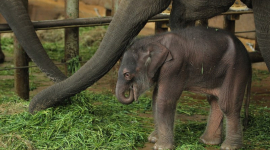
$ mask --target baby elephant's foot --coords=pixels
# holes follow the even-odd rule
[[[202,135],[199,140],[200,142],[205,144],[208,145],[217,145],[221,143],[221,137],[211,137],[213,138],[203,135]]]
[[[158,135],[156,131],[153,131],[148,137],[148,142],[152,143],[156,143],[158,140]]]
[[[158,142],[154,145],[153,149],[156,150],[170,150],[174,149],[174,145],[171,143],[167,143],[161,142],[163,143]]]
[[[221,150],[232,150],[241,149],[243,146],[242,141],[236,142],[237,141],[231,142],[230,142],[227,140],[226,140],[222,143],[221,148]]]

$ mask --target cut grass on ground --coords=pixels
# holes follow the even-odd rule
[[[83,92],[75,96],[63,106],[48,109],[31,116],[27,111],[27,105],[30,103],[19,99],[15,96],[11,97],[0,97],[0,106],[2,106],[14,108],[15,105],[20,105],[17,107],[22,107],[20,112],[9,113],[4,111],[0,113],[0,146],[3,149],[27,149],[31,148],[40,149],[72,149],[76,148],[87,149],[134,149],[143,146],[147,140],[147,136],[151,133],[153,127],[152,118],[142,117],[142,114],[151,112],[151,100],[145,97],[141,98],[139,103],[134,103],[130,105],[124,105],[118,102],[114,96]],[[251,105],[249,128],[244,133],[244,142],[246,146],[244,149],[265,149],[270,148],[270,139],[269,135],[270,131],[270,108],[264,107],[259,107]],[[205,145],[198,143],[198,139],[203,132],[207,121],[200,122],[196,121],[183,122],[180,120],[176,120],[175,133],[176,149],[205,149]],[[181,107],[186,107],[187,112],[190,105],[181,104]],[[218,148],[218,146],[214,146],[211,148]],[[193,112],[193,105],[190,111]],[[201,104],[193,104],[198,106]]]

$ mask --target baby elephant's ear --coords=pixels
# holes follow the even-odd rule
[[[155,74],[162,65],[166,62],[172,60],[172,57],[169,50],[166,47],[159,43],[155,42],[148,45],[147,49],[150,55],[149,57],[151,61],[150,62],[148,68],[148,76],[151,78],[153,78]]]

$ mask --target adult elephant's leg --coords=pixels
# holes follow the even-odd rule
[[[1,0],[0,7],[0,12],[4,17],[13,31],[19,42],[22,46],[28,55],[37,65],[44,73],[54,81],[58,82],[64,80],[66,77],[55,65],[50,59],[45,51],[42,46],[36,34],[31,21],[27,12],[21,1],[22,0]]]
[[[93,57],[73,75],[66,80],[50,87],[37,94],[32,100],[29,106],[29,111],[32,113],[39,110],[45,109],[52,106],[58,102],[62,101],[64,99],[74,95],[85,89],[101,78],[105,74],[111,69],[118,60],[131,40],[135,37],[144,26],[147,22],[148,19],[166,9],[170,3],[170,0],[122,0],[120,4],[119,8],[110,24],[107,32],[99,48]]]
[[[179,29],[184,28],[191,25],[193,26],[195,25],[195,21],[201,19],[207,19],[227,11],[230,7],[235,1],[236,0],[224,0],[220,1],[206,0],[173,0],[171,16],[170,17],[170,26],[172,30],[175,30]]]
[[[5,56],[0,47],[0,63],[3,63],[5,59]],[[1,47],[1,42],[0,45]]]
[[[268,68],[269,71],[270,69],[270,18],[270,1],[268,0],[253,0],[252,3],[255,21],[256,33],[256,35],[259,47],[265,62]]]

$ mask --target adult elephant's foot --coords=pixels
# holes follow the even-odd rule
[[[153,148],[155,150],[170,150],[175,148],[172,142],[166,142],[168,141],[164,142],[165,141],[159,142],[160,140],[156,143],[155,144]]]
[[[221,150],[234,150],[239,149],[243,147],[242,140],[225,140],[222,144],[221,146]]]
[[[217,145],[221,143],[221,136],[208,136],[204,134],[200,137],[199,141],[202,143],[209,145]]]
[[[158,135],[156,130],[152,132],[148,137],[148,142],[152,143],[156,143],[158,140]]]

